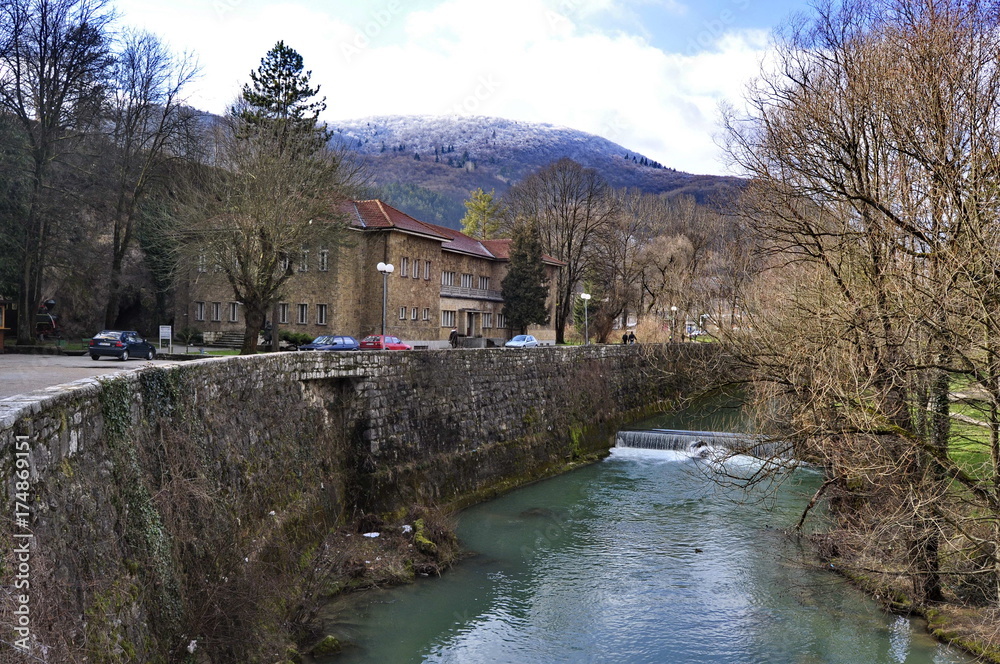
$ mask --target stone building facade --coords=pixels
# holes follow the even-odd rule
[[[379,200],[351,201],[342,206],[349,230],[338,244],[303,248],[302,252],[289,260],[293,272],[271,317],[283,329],[315,336],[326,334],[348,334],[358,338],[382,332],[383,284],[385,288],[385,332],[414,345],[434,347],[445,344],[454,328],[467,345],[487,345],[488,339],[496,343],[508,338],[500,285],[509,267],[510,239],[479,241],[456,230],[418,220]],[[242,334],[245,324],[242,311],[222,273],[200,264],[176,294],[175,328],[192,327],[204,333],[207,344],[226,334]],[[550,291],[548,306],[554,310],[556,275],[562,263],[545,257]],[[544,342],[556,339],[553,325],[529,327],[529,332]],[[395,270],[385,278],[375,267],[380,262],[393,264]]]

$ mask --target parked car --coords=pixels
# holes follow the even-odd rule
[[[88,351],[91,358],[96,361],[103,356],[111,356],[126,362],[130,357],[143,358],[147,360],[153,360],[156,353],[156,347],[149,343],[135,331],[116,331],[106,330],[94,335],[89,344]]]
[[[531,335],[517,335],[505,343],[505,347],[516,347],[520,348],[531,347],[535,347],[539,346],[539,343],[535,337]]]
[[[358,350],[360,344],[354,337],[343,335],[326,335],[317,337],[311,343],[298,346],[298,350],[303,351],[337,351]]]
[[[397,337],[388,335],[369,335],[360,342],[360,350],[412,350],[412,346],[404,343]]]

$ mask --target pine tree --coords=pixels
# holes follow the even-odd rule
[[[310,83],[311,71],[304,71],[302,56],[282,41],[278,42],[262,59],[260,67],[250,73],[251,82],[244,85],[240,100],[230,113],[245,124],[244,133],[264,130],[279,138],[279,145],[284,148],[294,144],[296,150],[304,149],[309,153],[323,148],[333,133],[319,125],[319,116],[326,108],[325,98],[315,99],[321,86],[311,87]],[[307,144],[303,145],[300,139],[305,139]]]
[[[260,68],[250,74],[251,82],[244,86],[240,100],[229,111],[226,118],[227,131],[221,135],[218,166],[207,174],[204,220],[193,219],[200,240],[191,246],[219,267],[232,289],[235,300],[242,302],[246,326],[241,354],[256,353],[258,333],[291,273],[281,259],[298,254],[306,246],[337,243],[343,230],[335,211],[335,203],[353,183],[357,172],[352,162],[327,147],[330,133],[317,117],[326,108],[324,99],[313,99],[320,89],[309,84],[311,72],[304,72],[300,55],[280,41],[262,58]],[[204,226],[212,227],[212,235],[204,236]]]
[[[548,292],[542,256],[542,245],[537,226],[533,223],[523,222],[514,227],[510,253],[510,269],[501,284],[504,301],[503,311],[510,330],[525,333],[530,324],[545,325],[549,318],[546,301]]]

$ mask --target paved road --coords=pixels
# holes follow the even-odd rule
[[[7,397],[94,376],[139,369],[152,363],[143,360],[130,360],[125,363],[112,358],[103,358],[94,362],[88,355],[76,356],[4,354],[0,356],[0,398]],[[159,365],[177,363],[172,360],[154,360],[152,364]]]

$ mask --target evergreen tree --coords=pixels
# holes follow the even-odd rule
[[[546,301],[548,292],[542,256],[542,242],[537,226],[533,223],[523,222],[516,225],[513,232],[510,254],[510,268],[501,285],[504,300],[503,313],[507,319],[509,330],[524,334],[530,324],[545,325],[549,318]]]
[[[307,153],[315,152],[324,146],[333,134],[319,123],[319,116],[326,108],[325,97],[316,99],[321,86],[311,87],[310,80],[312,71],[304,71],[302,56],[279,40],[276,45],[262,58],[260,68],[250,73],[251,82],[244,85],[241,97],[230,113],[243,123],[242,134],[246,135],[264,130],[279,139],[278,144],[283,148],[294,144],[297,150],[306,149]],[[307,139],[306,145],[302,144],[301,139]]]
[[[461,221],[462,227],[462,232],[477,239],[484,240],[491,239],[499,229],[502,215],[502,207],[495,197],[495,192],[492,188],[488,194],[481,187],[469,193],[471,197],[465,201],[466,213]]]
[[[227,130],[221,137],[217,168],[207,172],[205,219],[191,221],[202,226],[193,230],[200,241],[191,245],[211,263],[217,265],[232,288],[235,300],[243,303],[246,326],[241,354],[256,353],[258,332],[292,272],[283,265],[283,258],[299,255],[303,247],[336,243],[342,229],[334,204],[354,182],[357,171],[350,159],[328,148],[329,131],[318,123],[318,115],[325,107],[324,100],[313,100],[319,89],[309,84],[310,72],[303,72],[301,57],[281,41],[262,59],[260,68],[251,74],[251,84],[244,85],[242,97],[227,115]],[[203,233],[206,226],[213,228],[210,235]]]

